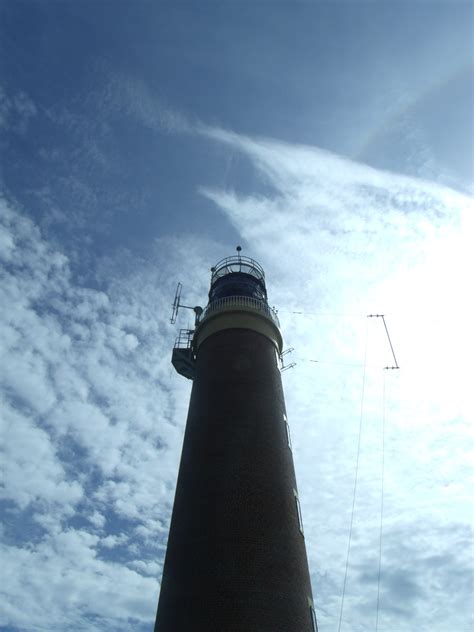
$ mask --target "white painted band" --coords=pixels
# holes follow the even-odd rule
[[[195,331],[193,339],[194,348],[196,352],[203,341],[213,334],[226,329],[250,329],[259,333],[265,336],[273,342],[279,354],[281,354],[283,347],[283,339],[280,331],[273,321],[260,311],[238,307],[214,312],[199,323]]]

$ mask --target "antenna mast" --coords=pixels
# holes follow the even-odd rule
[[[182,288],[182,283],[178,282],[174,300],[172,307],[172,314],[170,320],[171,325],[176,323],[176,321],[180,305],[180,300]]]
[[[176,323],[178,313],[180,308],[190,309],[194,311],[195,315],[195,327],[199,320],[199,318],[203,311],[203,308],[199,306],[195,306],[193,307],[185,305],[180,302],[182,287],[182,283],[178,282],[174,300],[172,307],[172,314],[170,320],[171,325]]]

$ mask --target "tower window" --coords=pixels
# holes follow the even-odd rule
[[[296,490],[294,488],[294,495],[296,508],[298,519],[299,528],[302,535],[304,535],[303,525],[302,518],[301,509],[298,494]]]
[[[283,417],[285,417],[285,421],[287,438],[288,448],[289,446],[290,450],[292,449],[291,440],[290,430],[289,425],[286,419],[286,416]]]
[[[289,446],[290,450],[292,449],[291,438],[289,426],[287,419],[287,417],[285,413],[283,413],[283,419],[285,423],[286,428],[287,440],[288,448]]]

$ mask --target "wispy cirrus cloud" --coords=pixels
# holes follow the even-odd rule
[[[171,107],[150,88],[148,83],[141,79],[127,74],[118,72],[102,62],[97,62],[95,69],[98,75],[102,76],[102,89],[91,93],[89,99],[98,107],[105,119],[115,115],[134,118],[143,125],[154,132],[168,132],[175,133],[192,132],[195,124],[182,114],[178,109]]]
[[[295,348],[296,368],[283,374],[309,554],[321,630],[334,628],[340,605],[354,475],[367,313],[384,310],[388,315],[402,374],[386,376],[387,423],[382,618],[385,626],[408,631],[426,625],[444,632],[438,610],[441,606],[451,627],[462,630],[471,616],[466,607],[469,561],[465,542],[469,542],[468,491],[468,407],[459,396],[467,385],[464,346],[468,301],[460,291],[468,282],[470,199],[436,184],[376,170],[313,147],[295,146],[270,139],[248,137],[195,123],[173,128],[242,155],[260,178],[261,191],[225,189],[202,186],[198,189],[235,227],[247,252],[265,264],[271,301],[279,308],[285,340]],[[15,426],[8,443],[9,472],[4,493],[4,545],[12,580],[4,590],[7,625],[31,626],[19,609],[19,595],[38,590],[33,629],[118,629],[145,629],[153,619],[190,385],[172,373],[168,358],[174,334],[166,325],[175,280],[185,280],[189,305],[205,301],[208,267],[228,251],[214,239],[161,236],[145,258],[127,251],[91,260],[101,292],[80,281],[74,251],[67,257],[17,207],[2,203],[3,304],[12,306],[3,316],[1,333],[6,361],[2,366],[6,428]],[[380,498],[382,367],[392,361],[384,332],[374,320],[369,327],[361,460],[344,620],[355,631],[373,624]],[[151,96],[132,90],[119,110],[156,132],[163,125]],[[31,575],[31,569],[44,557],[51,577],[66,575],[69,589],[57,598],[58,583],[46,584],[42,571]],[[455,579],[464,598],[453,609],[445,588]],[[456,332],[450,326],[451,304],[458,305]],[[20,520],[29,527],[18,535],[14,526]],[[35,459],[23,457],[39,445]]]
[[[37,114],[37,107],[32,99],[25,92],[19,91],[10,96],[0,85],[0,129],[13,132],[20,134],[26,133],[30,119],[34,118]]]
[[[386,391],[384,548],[381,584],[381,620],[387,628],[410,630],[427,622],[436,629],[468,629],[471,613],[460,603],[452,609],[444,589],[456,578],[468,593],[470,558],[458,541],[471,539],[471,518],[465,510],[472,471],[467,446],[472,408],[467,400],[469,364],[465,351],[472,305],[466,290],[473,261],[468,235],[472,225],[472,199],[433,182],[377,170],[313,147],[295,146],[269,139],[244,137],[229,131],[202,127],[198,133],[243,154],[260,176],[265,189],[259,193],[204,187],[199,192],[214,203],[234,225],[257,258],[266,262],[267,277],[278,281],[270,285],[271,299],[278,306],[287,344],[293,346],[297,367],[284,375],[296,463],[304,513],[307,544],[322,629],[332,629],[338,622],[352,498],[360,410],[362,405],[362,440],[352,542],[343,623],[360,631],[373,624],[377,583],[382,443],[382,391]],[[365,319],[368,313],[386,313],[401,367],[400,374],[383,375],[382,366],[395,364],[381,321]],[[362,376],[365,343],[368,347],[366,377]],[[422,543],[417,534],[427,535]]]

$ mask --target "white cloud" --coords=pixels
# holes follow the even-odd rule
[[[1,429],[0,433],[3,438],[1,476],[3,482],[1,494],[3,498],[13,500],[19,508],[23,509],[36,501],[58,504],[69,513],[76,504],[81,500],[83,493],[81,485],[67,477],[62,464],[47,433],[32,422],[31,418],[25,417],[3,401],[2,410],[2,415],[0,419]]]
[[[198,133],[242,153],[260,174],[266,192],[260,195],[202,187],[201,193],[216,204],[243,237],[245,251],[265,263],[271,302],[277,304],[287,346],[296,347],[291,357],[298,367],[283,374],[310,562],[322,630],[335,628],[338,622],[350,517],[361,398],[365,334],[367,328],[368,351],[359,477],[344,615],[345,626],[362,630],[373,625],[376,584],[381,473],[382,366],[395,364],[381,320],[364,318],[369,313],[385,313],[401,370],[386,374],[385,543],[382,618],[386,629],[410,630],[428,625],[435,630],[467,629],[470,613],[462,601],[453,610],[446,601],[444,589],[460,564],[465,578],[469,564],[465,555],[456,560],[456,533],[468,531],[471,518],[467,510],[471,475],[468,421],[472,416],[469,392],[472,304],[468,291],[472,261],[472,201],[467,197],[433,183],[377,170],[312,147],[293,146],[268,139],[257,139],[203,126]],[[448,550],[442,581],[431,582],[423,559],[434,557],[439,549]],[[427,534],[423,546],[413,547],[404,564],[400,564],[399,551],[420,532]],[[394,599],[407,602],[406,590],[411,594],[410,617],[392,607]],[[358,577],[354,569],[365,564],[364,574]],[[440,619],[437,603],[443,603],[444,618]],[[294,315],[293,311],[308,311],[308,316]]]
[[[145,562],[141,560],[137,560],[129,564],[134,568],[135,568],[144,575],[149,576],[157,577],[162,571],[162,567],[155,562]]]
[[[103,90],[92,96],[108,119],[111,113],[118,112],[125,116],[134,118],[146,127],[155,132],[190,132],[194,128],[184,116],[161,101],[150,90],[146,82],[130,75],[113,72],[104,64],[98,64],[96,69],[104,74]]]
[[[107,548],[113,548],[122,545],[127,542],[128,538],[127,534],[122,534],[118,535],[110,535],[100,540],[100,546]]]
[[[123,565],[101,560],[97,554],[98,538],[86,531],[76,530],[66,530],[55,536],[44,540],[37,546],[28,548],[4,547],[2,551],[3,596],[4,608],[0,624],[36,630],[66,629],[89,630],[133,630],[143,623],[149,622],[150,605],[156,598],[158,587],[156,579],[145,577]],[[24,607],[25,594],[35,595],[28,608]],[[88,618],[84,618],[84,607],[87,608]]]
[[[286,345],[295,347],[296,368],[283,374],[311,569],[322,631],[334,628],[339,609],[350,512],[360,405],[365,334],[368,325],[368,365],[365,392],[361,461],[345,615],[346,626],[361,630],[372,625],[380,497],[382,371],[377,369],[393,360],[380,321],[366,322],[365,313],[385,310],[401,369],[386,376],[386,504],[382,618],[385,628],[444,630],[437,608],[442,603],[452,629],[461,629],[468,619],[465,546],[468,536],[468,476],[467,333],[469,302],[464,298],[471,264],[469,199],[430,183],[375,170],[313,148],[295,147],[269,140],[245,138],[225,131],[200,128],[197,133],[244,153],[265,182],[267,193],[258,195],[201,188],[202,193],[217,205],[242,236],[246,253],[259,259],[266,269],[271,302],[279,308]],[[34,538],[7,525],[3,533],[6,581],[3,624],[32,629],[138,629],[153,620],[190,386],[172,371],[169,358],[175,332],[167,323],[176,280],[185,280],[186,304],[201,304],[206,298],[209,266],[227,252],[218,242],[187,237],[160,237],[148,262],[126,252],[98,263],[96,273],[106,283],[104,292],[84,287],[75,277],[70,261],[46,240],[36,225],[5,201],[0,207],[4,266],[2,284],[0,334],[4,362],[0,371],[7,433],[8,467],[4,497],[21,520],[31,511]],[[162,124],[142,94],[140,117],[154,130]],[[446,598],[450,581],[458,581],[459,601],[451,610]],[[409,600],[413,619],[392,606],[395,600]],[[35,595],[31,613],[23,612],[24,595]],[[346,315],[293,315],[295,310]],[[192,313],[181,313],[182,327],[192,322]],[[457,305],[454,325],[451,305]]]
[[[98,511],[94,511],[87,519],[95,526],[100,529],[101,528],[103,528],[106,522],[106,519],[104,515]]]
[[[0,322],[2,406],[3,466],[2,478],[5,522],[2,559],[7,584],[2,588],[5,607],[1,625],[33,629],[133,629],[151,624],[158,595],[158,573],[165,543],[190,385],[171,376],[169,358],[175,332],[166,325],[174,280],[163,265],[157,265],[166,281],[161,287],[154,268],[130,259],[118,274],[108,274],[108,292],[95,291],[76,282],[68,260],[45,239],[34,223],[11,205],[2,200],[0,219],[9,259],[2,270],[1,301],[10,308],[2,311]],[[25,595],[36,595],[33,609],[25,614],[23,605]],[[156,255],[166,261],[169,255],[161,243]],[[141,567],[140,559],[156,556],[157,561]],[[85,530],[84,524],[100,530],[101,536]],[[134,560],[137,573],[126,564]]]

